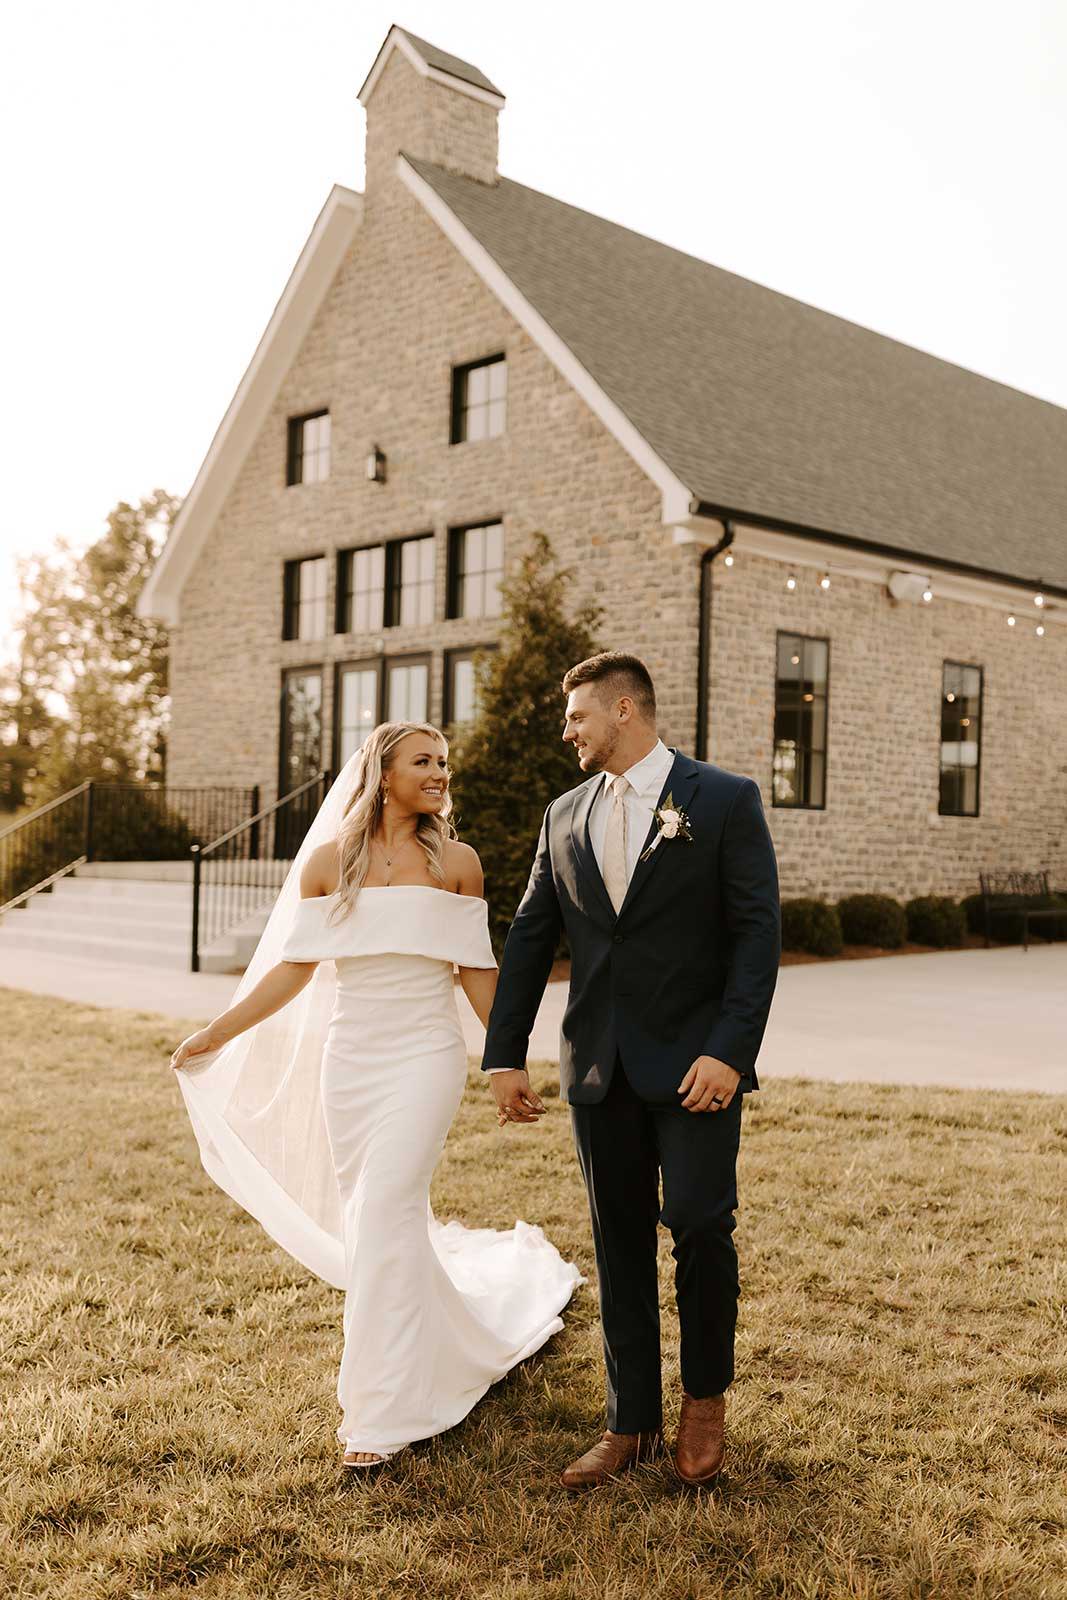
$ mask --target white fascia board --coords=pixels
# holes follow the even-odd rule
[[[1031,587],[952,572],[920,556],[897,558],[737,523],[731,548],[736,555],[750,554],[794,566],[842,576],[885,585],[893,570],[919,574],[928,579],[936,601],[945,600],[977,605],[1014,614],[1021,623],[1067,626],[1067,603],[1054,599],[1039,607],[1034,604],[1035,590]],[[713,522],[716,531],[722,525]]]
[[[363,197],[357,192],[335,184],[321,210],[231,402],[217,430],[195,480],[180,509],[166,543],[138,599],[137,615],[158,617],[173,627],[179,620],[181,591],[286,375],[363,218]]]
[[[504,107],[506,98],[427,63],[398,25],[393,25],[358,95],[360,102],[366,107],[391,54],[398,49],[420,75],[465,94],[474,99],[499,109]]]
[[[400,154],[396,172],[444,234],[640,468],[662,492],[662,522],[671,525],[688,517],[693,508],[691,491],[681,482],[628,418],[598,384],[566,344],[516,286],[490,254],[433,189]]]

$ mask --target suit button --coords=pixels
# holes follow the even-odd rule
[[[620,934],[615,934],[613,937],[613,943],[617,945],[624,943],[624,936]]]

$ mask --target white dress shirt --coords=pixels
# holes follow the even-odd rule
[[[626,809],[627,843],[626,874],[629,883],[653,821],[655,810],[673,763],[675,755],[658,739],[650,753],[623,773],[630,785],[622,803]],[[614,774],[606,771],[601,774],[600,787],[592,805],[589,822],[591,843],[598,866],[603,873],[605,841],[608,818],[614,803],[614,797],[610,787]]]
[[[624,773],[630,785],[623,802],[626,808],[627,832],[627,883],[631,878],[653,819],[656,807],[674,760],[674,754],[658,739],[652,751]],[[607,820],[614,801],[610,786],[614,774],[605,771],[599,776],[600,788],[593,801],[590,817],[590,839],[598,867],[602,871]],[[512,1068],[490,1068],[490,1074]]]

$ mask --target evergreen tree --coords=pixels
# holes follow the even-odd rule
[[[484,866],[492,935],[498,954],[528,879],[545,807],[555,797],[583,780],[572,749],[561,742],[565,705],[560,682],[568,668],[598,651],[595,634],[602,618],[599,606],[590,601],[569,615],[566,596],[573,581],[573,571],[556,567],[548,537],[537,533],[512,576],[502,584],[503,625],[498,648],[478,657],[479,712],[474,722],[460,732],[452,747],[456,825],[462,837],[476,849]]]

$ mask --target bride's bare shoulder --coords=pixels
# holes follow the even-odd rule
[[[312,851],[301,873],[300,888],[302,899],[335,893],[340,881],[340,854],[337,839],[330,839]]]
[[[482,897],[484,884],[483,870],[476,850],[459,840],[448,840],[445,845],[444,863],[446,876],[457,893]]]

